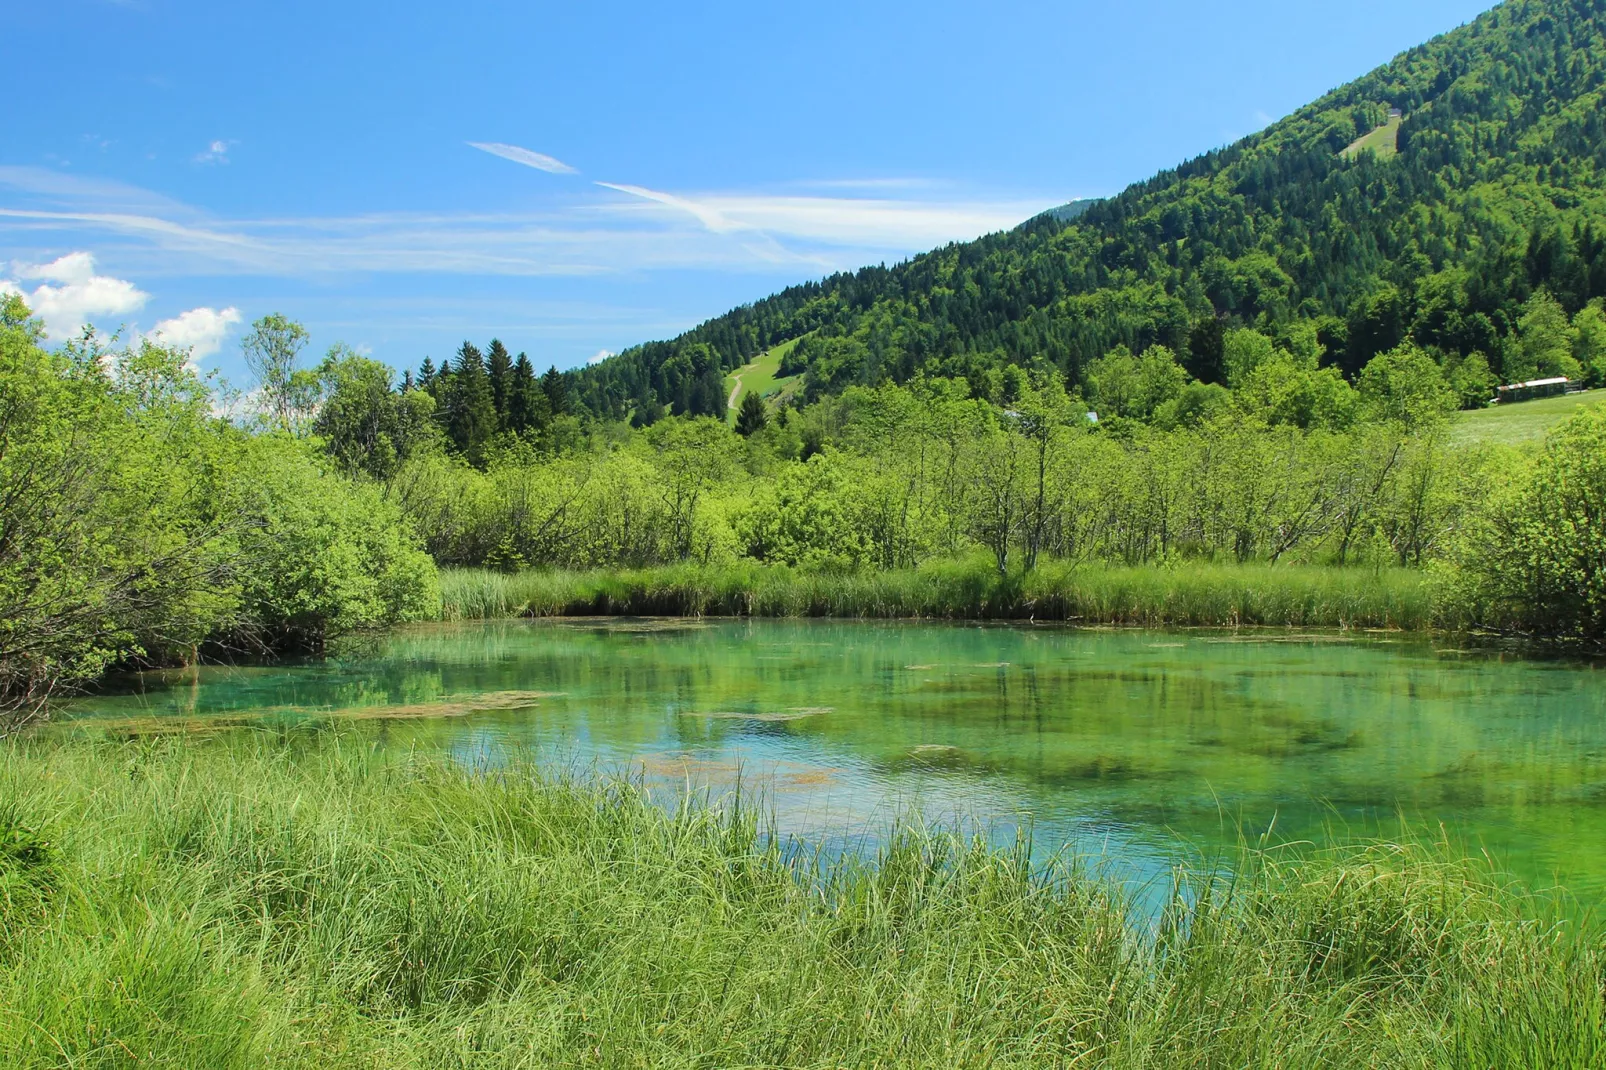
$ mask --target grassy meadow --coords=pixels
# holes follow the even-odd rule
[[[787,393],[801,381],[799,376],[778,377],[780,363],[787,353],[796,346],[799,339],[791,339],[772,348],[723,379],[729,402],[727,422],[733,423],[742,398],[747,393],[756,393],[761,397]]]
[[[802,616],[951,619],[1032,619],[1151,626],[1258,626],[1422,629],[1434,622],[1430,582],[1420,571],[1370,568],[1340,569],[1320,566],[1191,564],[1174,568],[1045,564],[1025,576],[1000,576],[984,558],[931,564],[916,570],[841,574],[809,572],[748,562],[724,567],[677,565],[646,569],[579,572],[546,570],[508,574],[476,569],[446,569],[441,574],[443,617],[448,620],[575,615],[685,615]]]
[[[1398,138],[1400,129],[1403,124],[1403,117],[1391,116],[1388,121],[1358,138],[1344,149],[1341,155],[1347,158],[1353,158],[1362,152],[1369,151],[1375,153],[1379,160],[1390,159],[1398,154]]]
[[[1473,443],[1519,445],[1541,442],[1552,429],[1574,415],[1581,407],[1596,405],[1606,400],[1606,388],[1462,412],[1454,417],[1450,430],[1451,438],[1458,443]]]
[[[766,838],[760,817],[729,800],[692,800],[666,811],[631,784],[557,780],[516,765],[478,776],[440,759],[374,751],[352,736],[259,736],[199,741],[171,738],[138,744],[11,742],[0,770],[0,1061],[6,1067],[860,1067],[1592,1067],[1606,1059],[1599,950],[1547,902],[1510,889],[1477,864],[1452,861],[1443,849],[1382,844],[1288,855],[1244,850],[1230,882],[1179,869],[1169,909],[1159,919],[1134,912],[1124,890],[1072,860],[1033,870],[1024,850],[992,851],[921,828],[893,830],[873,857],[830,864]]]

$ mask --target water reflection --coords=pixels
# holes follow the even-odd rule
[[[1398,636],[1180,633],[1038,627],[796,621],[585,620],[434,626],[406,629],[331,661],[150,674],[129,691],[81,701],[71,730],[129,735],[172,730],[211,731],[246,723],[357,723],[390,745],[441,748],[472,768],[493,768],[517,749],[575,769],[632,770],[658,789],[746,787],[764,793],[783,832],[827,845],[858,844],[900,813],[965,824],[1003,840],[1028,826],[1040,850],[1100,851],[1138,875],[1161,873],[1183,843],[1205,851],[1274,825],[1284,838],[1321,837],[1334,826],[1362,833],[1391,830],[1399,815],[1486,848],[1535,884],[1560,879],[1586,899],[1606,888],[1606,695],[1593,666],[1442,649]]]

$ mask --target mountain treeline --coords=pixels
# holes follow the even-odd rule
[[[1522,344],[1519,321],[1535,293],[1545,293],[1571,318],[1606,291],[1606,0],[1511,0],[1461,28],[1428,42],[1251,137],[1149,179],[1066,220],[1067,213],[1045,213],[1015,230],[936,250],[893,267],[872,267],[793,287],[707,322],[675,339],[636,346],[597,366],[570,373],[576,402],[596,416],[649,422],[661,413],[723,415],[719,376],[781,342],[804,337],[785,370],[806,374],[805,399],[924,374],[966,378],[982,396],[1007,366],[1057,370],[1072,388],[1083,386],[1089,364],[1113,350],[1167,346],[1200,382],[1224,382],[1218,342],[1224,330],[1255,328],[1280,342],[1303,323],[1320,344],[1320,361],[1353,378],[1373,356],[1409,342],[1433,354],[1448,372],[1474,356],[1503,382],[1543,372]],[[1343,151],[1388,120],[1391,107],[1404,113],[1395,153]]]

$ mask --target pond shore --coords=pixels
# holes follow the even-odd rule
[[[1049,562],[1026,574],[1001,575],[984,559],[936,563],[907,571],[833,574],[748,563],[724,567],[681,565],[634,570],[496,572],[473,569],[445,569],[441,575],[443,620],[541,616],[630,615],[1042,620],[1147,626],[1218,627],[1259,626],[1422,630],[1456,623],[1437,612],[1427,576],[1419,570],[1291,565],[1182,563],[1174,567],[1119,567]]]
[[[660,810],[628,782],[574,783],[516,765],[488,778],[418,754],[377,752],[352,735],[256,735],[204,742],[174,740],[136,745],[11,743],[0,777],[0,1062],[15,1067],[106,1064],[186,1066],[866,1066],[1009,1066],[1588,1066],[1606,1057],[1599,950],[1541,901],[1433,848],[1381,844],[1291,856],[1243,851],[1231,886],[1185,873],[1159,927],[1135,933],[1124,891],[1074,863],[1034,871],[1024,850],[988,850],[909,827],[889,837],[877,858],[828,865],[765,838],[759,816],[730,804]]]

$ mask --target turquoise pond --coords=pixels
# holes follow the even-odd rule
[[[350,724],[385,745],[437,749],[473,766],[496,767],[518,754],[587,774],[629,772],[661,791],[688,786],[762,794],[781,832],[840,848],[872,840],[894,817],[916,815],[1007,839],[1028,828],[1038,853],[1064,848],[1102,858],[1140,876],[1268,832],[1277,841],[1399,833],[1401,817],[1421,835],[1447,835],[1461,850],[1488,851],[1501,866],[1538,887],[1560,883],[1587,905],[1606,891],[1606,674],[1589,662],[1536,660],[1507,652],[1436,648],[1429,640],[1398,635],[1186,632],[839,621],[575,619],[421,626],[399,630],[329,660],[145,674],[123,688],[72,703],[64,731],[97,735]]]

